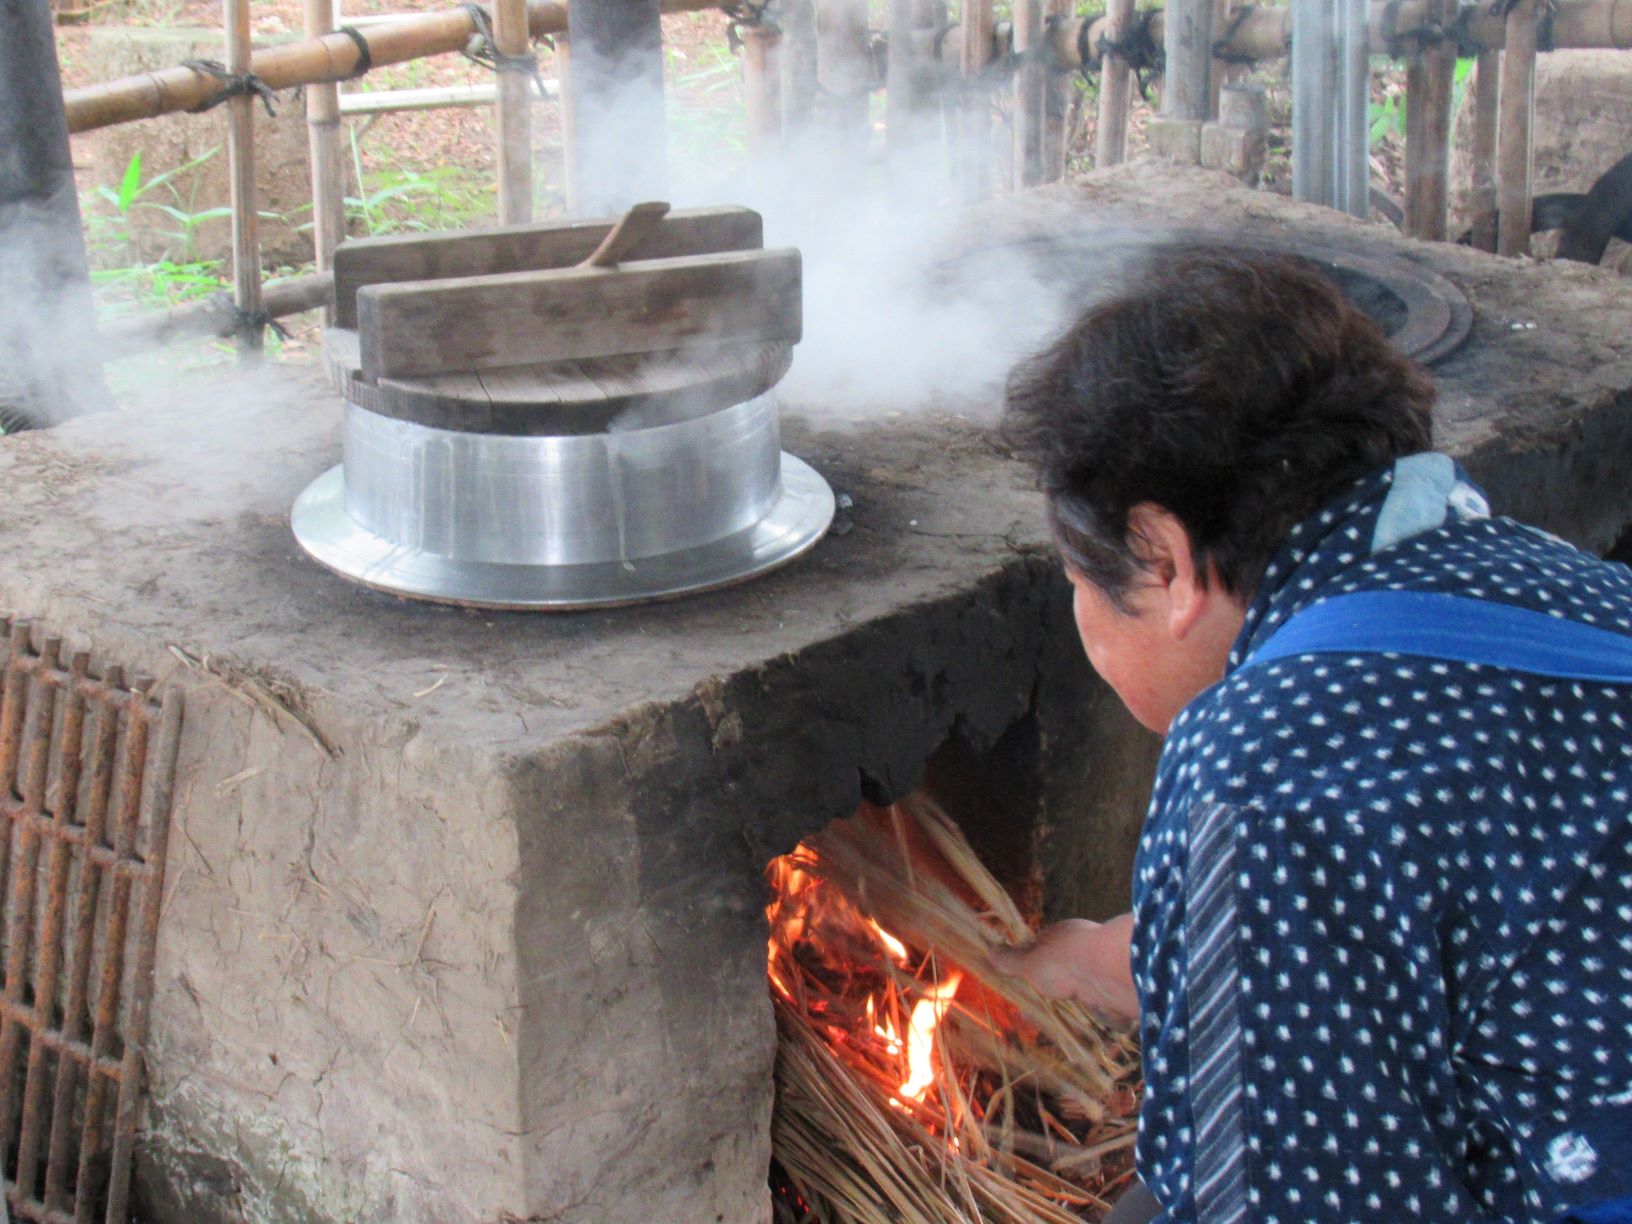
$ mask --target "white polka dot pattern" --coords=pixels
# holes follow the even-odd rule
[[[1555,1220],[1574,1206],[1632,1194],[1632,685],[1576,683],[1480,665],[1385,654],[1289,658],[1234,673],[1246,653],[1300,608],[1343,592],[1386,589],[1440,591],[1501,602],[1632,634],[1632,573],[1516,523],[1461,514],[1372,554],[1367,550],[1391,484],[1382,472],[1294,531],[1267,573],[1231,659],[1231,674],[1192,703],[1171,727],[1136,865],[1134,966],[1142,1001],[1147,1088],[1139,1144],[1140,1171],[1173,1221]]]

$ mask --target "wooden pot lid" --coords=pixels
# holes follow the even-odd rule
[[[436,428],[507,435],[569,435],[604,432],[613,422],[648,427],[695,418],[753,398],[772,388],[790,368],[793,346],[784,342],[754,342],[701,346],[679,351],[650,352],[416,377],[384,378],[372,383],[363,376],[357,331],[331,327],[324,332],[323,355],[330,376],[343,398],[367,411]]]

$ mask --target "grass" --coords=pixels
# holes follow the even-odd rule
[[[225,284],[220,260],[200,258],[195,247],[198,225],[230,214],[225,207],[196,208],[194,200],[181,194],[176,181],[219,154],[217,147],[186,163],[151,178],[145,177],[141,152],[133,153],[116,188],[98,184],[82,203],[88,252],[96,266],[91,275],[98,305],[112,317],[149,309],[166,309],[220,290]],[[139,248],[156,240],[164,241],[164,251],[155,259],[138,258]],[[156,226],[137,227],[143,218],[157,220]]]
[[[679,166],[743,159],[746,155],[746,129],[743,108],[742,71],[739,59],[723,44],[711,42],[696,45],[692,52],[665,46],[666,74],[669,85],[669,150],[672,164]]]
[[[344,198],[351,230],[370,237],[402,232],[460,228],[491,223],[495,211],[497,188],[492,176],[456,166],[420,168],[391,165],[373,171],[366,168],[356,127],[348,129],[355,181],[362,184],[361,194]]]

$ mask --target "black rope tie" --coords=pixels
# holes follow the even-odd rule
[[[252,72],[237,74],[231,72],[219,61],[204,59],[184,60],[182,66],[211,77],[221,84],[222,91],[187,109],[189,113],[201,113],[209,111],[235,97],[251,95],[260,99],[269,117],[276,117],[276,112],[273,106],[274,92],[260,77]]]
[[[250,311],[234,306],[235,335],[252,335],[263,329],[269,329],[283,341],[292,339],[289,330],[267,312],[264,307]]]
[[[1233,13],[1224,31],[1214,43],[1212,49],[1212,57],[1216,60],[1230,64],[1252,64],[1256,62],[1255,57],[1234,50],[1231,44],[1245,21],[1255,9],[1254,5],[1248,4],[1240,7]]]
[[[1092,82],[1092,70],[1090,64],[1093,47],[1090,35],[1092,20],[1084,18],[1079,22],[1076,40],[1076,47],[1081,73],[1085,80]],[[1103,59],[1099,67],[1103,70]]]
[[[347,76],[337,79],[341,81],[351,81],[362,77],[372,69],[373,65],[371,48],[365,36],[353,26],[342,26],[335,32],[347,36],[354,44],[357,50],[357,58],[355,66]]]
[[[1407,59],[1420,56],[1436,46],[1453,45],[1459,57],[1468,58],[1477,53],[1478,48],[1472,44],[1467,31],[1467,22],[1474,10],[1470,8],[1462,8],[1449,24],[1431,20],[1403,32],[1398,29],[1398,23],[1401,0],[1391,0],[1385,9],[1382,28],[1387,52],[1392,58]]]
[[[1115,54],[1122,58],[1132,72],[1142,99],[1149,102],[1151,82],[1163,71],[1165,60],[1163,49],[1153,36],[1152,23],[1158,10],[1146,10],[1121,39],[1114,40],[1103,34],[1099,37],[1097,44],[1102,64],[1106,54]]]
[[[531,51],[513,55],[499,51],[488,13],[482,5],[469,0],[459,6],[470,15],[476,30],[462,52],[466,58],[497,73],[522,72],[530,77],[540,97],[547,97],[547,90],[540,73],[537,57]]]
[[[270,329],[283,341],[291,340],[291,333],[262,306],[252,311],[239,307],[230,292],[224,291],[211,295],[210,302],[220,307],[227,319],[227,327],[225,335],[233,338],[257,336],[263,329]]]
[[[1474,40],[1469,31],[1470,21],[1477,11],[1475,6],[1460,8],[1448,31],[1448,37],[1455,42],[1458,57],[1465,59],[1476,58],[1486,49]]]
[[[1555,24],[1557,13],[1557,4],[1550,0],[1543,7],[1537,30],[1537,49],[1541,52],[1550,52],[1556,49],[1555,36]]]
[[[1548,52],[1556,49],[1555,36],[1555,27],[1557,12],[1557,0],[1548,0],[1542,6],[1538,19],[1537,38],[1537,51]],[[1494,0],[1491,7],[1491,12],[1505,20],[1522,0]]]
[[[1398,21],[1402,0],[1388,0],[1384,7],[1380,30],[1385,46],[1386,52],[1391,58],[1400,59],[1406,56],[1404,41],[1398,30]]]
[[[741,51],[742,45],[741,31],[745,29],[762,30],[771,33],[781,33],[781,25],[766,11],[772,7],[773,0],[737,0],[720,6],[721,11],[729,20],[726,30],[728,48],[734,55]]]

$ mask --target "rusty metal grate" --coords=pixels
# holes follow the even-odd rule
[[[139,1101],[182,702],[173,686],[157,701],[146,678],[128,681],[118,666],[93,668],[91,653],[77,650],[64,662],[62,642],[30,624],[0,617],[0,813],[6,818],[0,848],[0,883],[5,889],[0,931],[0,1148],[6,1198],[13,1218],[54,1223],[127,1220],[129,1176]]]

